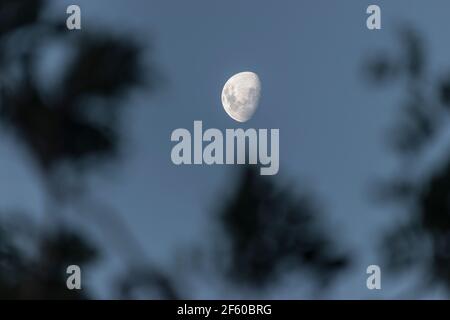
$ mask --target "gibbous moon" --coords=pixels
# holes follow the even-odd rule
[[[261,84],[258,75],[252,72],[241,72],[231,77],[225,84],[223,89],[221,98],[222,100],[222,104],[225,110],[230,117],[239,122],[246,122],[253,116],[258,106],[261,89]]]

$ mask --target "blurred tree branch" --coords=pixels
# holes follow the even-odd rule
[[[401,172],[393,179],[380,185],[378,193],[382,200],[393,200],[404,205],[407,211],[406,221],[388,233],[383,243],[383,251],[390,266],[399,271],[421,266],[425,268],[424,274],[430,275],[420,279],[419,287],[445,284],[450,293],[450,153],[444,153],[442,158],[437,161],[438,165],[428,168],[430,172],[417,172],[420,164],[431,146],[442,137],[443,129],[449,125],[448,120],[450,90],[447,77],[435,80],[430,74],[423,41],[417,32],[406,28],[400,34],[402,49],[399,57],[382,55],[369,63],[369,74],[376,83],[396,82],[405,84],[406,103],[393,135],[388,138],[401,158]]]

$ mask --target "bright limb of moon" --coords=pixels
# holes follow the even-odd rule
[[[258,75],[252,72],[241,72],[231,77],[225,84],[223,89],[221,98],[223,107],[230,117],[239,122],[246,122],[252,117],[258,107],[261,90],[261,83]]]

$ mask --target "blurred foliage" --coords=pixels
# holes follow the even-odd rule
[[[8,1],[0,3],[0,18],[6,24],[1,30],[0,46],[3,56],[0,65],[2,94],[1,99],[0,120],[17,134],[28,147],[33,156],[43,169],[51,172],[62,162],[70,162],[74,165],[78,165],[91,156],[110,156],[116,153],[119,135],[117,121],[122,104],[114,103],[122,94],[142,83],[138,46],[129,38],[85,31],[77,33],[69,32],[57,23],[42,21],[40,11],[44,8],[41,1],[25,1]],[[41,62],[40,48],[48,46],[50,41],[64,44],[70,51],[71,60],[52,67],[64,69],[62,78],[55,86],[43,93],[35,71]],[[95,98],[95,107],[96,113],[92,112],[93,107],[91,102]]]
[[[420,280],[422,286],[445,285],[450,293],[450,154],[444,149],[433,153],[434,165],[424,162],[434,145],[446,137],[445,130],[449,124],[450,87],[448,75],[436,80],[431,74],[423,40],[418,33],[410,29],[405,29],[400,34],[401,52],[396,56],[381,55],[369,63],[369,74],[376,84],[385,83],[398,84],[405,93],[405,102],[402,109],[402,113],[389,140],[390,144],[400,157],[400,171],[395,177],[380,185],[378,194],[383,201],[387,200],[402,204],[407,212],[406,220],[389,232],[384,241],[383,251],[390,266],[399,272],[421,266],[424,275]]]
[[[271,283],[287,272],[308,268],[316,277],[318,284],[323,285],[327,284],[337,273],[345,268],[349,262],[349,256],[336,253],[337,246],[322,227],[319,214],[310,194],[296,195],[288,189],[280,187],[273,177],[260,176],[258,170],[249,166],[244,170],[234,194],[225,204],[220,217],[220,223],[223,227],[230,249],[231,260],[228,271],[234,280],[239,283],[256,287],[263,287]]]
[[[400,154],[407,156],[411,156],[420,151],[422,147],[428,143],[434,136],[439,124],[439,117],[443,111],[434,91],[434,88],[430,87],[427,70],[427,62],[421,38],[417,33],[409,29],[403,29],[399,35],[401,48],[402,50],[398,57],[381,53],[368,64],[368,74],[373,82],[377,84],[397,82],[404,85],[404,89],[406,93],[401,110],[402,113],[399,122],[394,128],[390,135],[388,140],[392,147]]]
[[[58,169],[63,166],[79,173],[99,165],[99,159],[110,160],[117,152],[120,140],[119,121],[122,107],[121,98],[135,88],[141,85],[153,90],[158,78],[154,68],[142,69],[140,62],[141,47],[132,38],[101,32],[86,31],[78,32],[68,32],[62,22],[43,19],[47,1],[31,0],[1,0],[0,5],[0,122],[16,135],[25,146],[39,169],[50,196],[49,208],[59,211],[67,197],[76,203],[79,199],[81,189],[71,190],[69,180],[82,177]],[[88,267],[98,261],[98,251],[87,237],[79,231],[68,229],[56,215],[41,228],[24,220],[27,229],[10,227],[18,220],[16,213],[3,213],[11,218],[0,222],[0,298],[21,299],[73,299],[88,298],[89,290],[71,291],[66,288],[66,267],[73,264]],[[49,68],[62,69],[60,81],[49,81],[55,85],[44,90],[37,71],[42,61],[42,49],[58,43],[68,50],[65,63],[57,62]],[[163,275],[146,267],[145,257],[141,257],[143,274],[151,274],[156,283],[138,283],[133,280],[135,273],[117,278],[120,286],[127,288],[127,292],[132,291],[134,286],[151,285],[153,289],[161,287],[161,295],[175,296]],[[111,228],[104,220],[104,227]],[[144,71],[151,76],[144,77]]]
[[[85,238],[78,233],[65,228],[51,231],[47,230],[42,230],[38,227],[31,224],[26,220],[21,219],[20,225],[4,222],[0,227],[0,299],[85,299],[88,291],[84,290],[67,291],[66,282],[67,277],[66,270],[69,265],[76,264],[83,267],[95,261],[97,257],[97,252]]]

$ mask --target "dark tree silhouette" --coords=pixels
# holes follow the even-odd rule
[[[339,230],[325,223],[317,201],[310,192],[299,192],[291,183],[288,188],[283,185],[281,176],[261,176],[258,166],[245,165],[238,169],[224,191],[228,196],[212,209],[211,216],[215,218],[207,225],[211,228],[207,238],[202,238],[201,243],[185,246],[177,261],[182,268],[181,272],[167,274],[173,284],[177,284],[179,296],[183,298],[190,298],[203,295],[190,292],[191,279],[195,279],[199,276],[214,283],[213,289],[221,290],[225,288],[232,288],[233,292],[227,291],[227,297],[247,295],[267,296],[288,277],[302,276],[306,275],[307,281],[299,286],[311,288],[308,298],[322,298],[325,292],[337,277],[347,271],[352,261],[350,253],[337,241]]]
[[[390,266],[397,270],[402,271],[419,266],[423,266],[423,275],[416,285],[422,288],[430,288],[433,284],[445,285],[450,293],[450,154],[444,148],[433,164],[423,165],[425,155],[430,153],[433,145],[445,137],[444,130],[449,125],[448,120],[450,101],[450,87],[448,77],[435,79],[430,73],[423,42],[418,33],[406,28],[400,35],[403,51],[397,56],[380,55],[381,57],[371,61],[369,74],[376,83],[392,83],[403,84],[406,97],[402,115],[393,133],[389,138],[390,144],[400,156],[400,171],[398,176],[380,185],[378,194],[384,200],[392,200],[405,206],[407,213],[406,221],[391,231],[386,237],[383,248]]]
[[[71,291],[67,290],[66,283],[67,274],[65,273],[67,266],[75,263],[81,266],[90,265],[97,257],[97,251],[77,232],[64,228],[52,231],[42,230],[30,224],[22,219],[20,228],[9,223],[3,224],[9,228],[0,228],[0,299],[83,299],[87,297],[86,290],[77,290]]]
[[[280,186],[277,178],[260,176],[257,168],[249,166],[243,172],[235,192],[225,204],[221,212],[219,223],[224,232],[226,245],[229,249],[230,255],[230,260],[226,270],[228,275],[237,283],[259,289],[273,283],[283,274],[288,271],[300,271],[307,269],[316,275],[316,280],[320,288],[330,282],[339,271],[343,270],[349,264],[349,257],[341,252],[323,227],[320,214],[311,196],[306,193],[298,195],[288,189]]]
[[[117,293],[129,297],[134,287],[151,286],[152,291],[159,291],[160,296],[174,298],[176,294],[165,275],[149,263],[114,211],[92,199],[83,183],[81,173],[100,164],[100,159],[108,161],[116,154],[120,146],[119,120],[123,106],[121,99],[132,89],[142,85],[153,90],[158,78],[154,67],[143,69],[140,63],[141,48],[133,38],[93,31],[69,32],[60,21],[45,20],[42,15],[47,3],[41,0],[2,0],[0,4],[0,122],[18,137],[27,148],[32,159],[36,164],[48,193],[49,210],[55,211],[43,228],[26,221],[27,229],[4,227],[0,228],[0,298],[89,298],[89,290],[68,291],[65,283],[67,266],[75,264],[85,268],[97,261],[99,249],[81,231],[71,229],[59,219],[59,212],[68,204],[79,206],[78,210],[94,221],[102,219],[101,227],[122,232],[112,236],[121,239],[121,245],[128,241],[129,251],[138,252],[141,272],[128,272],[138,267],[125,261],[125,275],[115,277],[115,281],[122,290]],[[42,59],[40,49],[51,43],[58,43],[70,49],[70,57],[64,65],[60,63],[52,67],[62,70],[62,76],[51,89],[43,90],[37,74],[37,68]],[[0,226],[14,223],[18,216],[14,213],[10,221],[2,221]],[[59,170],[62,166],[76,172],[72,174],[66,170]],[[29,246],[20,245],[25,237]],[[78,188],[73,188],[74,176],[77,181]],[[136,276],[147,281],[134,281]],[[115,226],[109,225],[115,220]]]

